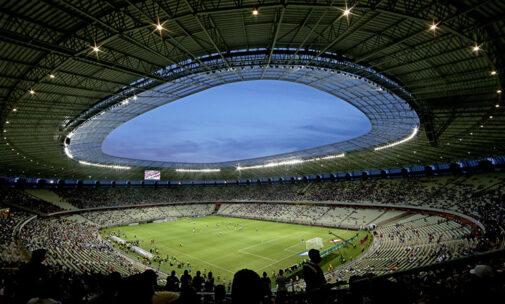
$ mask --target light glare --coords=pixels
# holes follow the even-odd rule
[[[119,169],[124,170],[128,170],[132,168],[127,166],[113,165],[108,165],[96,163],[92,163],[80,160],[79,163],[83,165],[99,167],[106,168]]]
[[[277,162],[272,162],[259,165],[247,166],[238,166],[237,165],[236,170],[241,170],[256,169],[268,168],[289,165],[294,165],[303,163],[308,162],[324,160],[339,158],[341,158],[345,157],[345,153],[340,153],[342,154],[332,155],[327,155],[325,156],[306,159],[296,159]]]
[[[222,170],[218,169],[186,169],[180,168],[182,169],[176,169],[176,172],[183,172],[194,173],[198,172],[205,173],[215,172],[219,172]]]
[[[416,127],[412,130],[414,131],[407,137],[403,139],[396,142],[391,143],[383,146],[374,148],[374,151],[378,151],[384,149],[396,146],[404,143],[414,138],[418,132],[418,127]]]

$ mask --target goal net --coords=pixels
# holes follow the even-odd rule
[[[314,238],[313,238],[306,241],[306,249],[318,249],[323,248],[323,243],[322,238],[318,237]]]

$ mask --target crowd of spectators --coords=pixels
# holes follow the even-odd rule
[[[505,179],[500,173],[478,176],[459,176],[432,178],[309,183],[273,185],[184,187],[169,189],[116,188],[102,189],[67,189],[56,191],[65,200],[81,208],[88,207],[148,204],[187,201],[225,201],[242,200],[265,201],[283,200],[287,201],[312,200],[421,206],[456,211],[477,219],[486,227],[485,231],[441,217],[380,209],[343,208],[328,205],[320,206],[269,203],[227,204],[178,204],[162,206],[85,212],[78,215],[34,219],[20,231],[19,237],[24,247],[33,252],[40,248],[47,249],[44,266],[34,267],[45,273],[44,286],[37,286],[33,294],[23,294],[21,302],[17,302],[20,294],[19,286],[26,286],[25,269],[16,270],[21,258],[16,246],[15,229],[29,214],[17,211],[0,214],[2,269],[0,277],[0,297],[20,304],[31,298],[49,298],[66,303],[112,303],[123,298],[123,292],[129,293],[136,290],[152,303],[157,299],[164,303],[177,298],[180,303],[224,303],[230,300],[225,297],[226,287],[206,288],[207,281],[215,281],[211,274],[198,274],[194,277],[152,279],[156,274],[140,263],[117,252],[110,243],[99,236],[98,228],[136,222],[174,219],[179,217],[211,214],[217,210],[218,214],[298,223],[356,227],[378,224],[373,245],[367,254],[325,274],[327,282],[354,281],[361,278],[446,261],[505,246],[505,193],[503,187]],[[394,283],[378,279],[378,286],[398,291],[410,300],[426,302],[448,298],[456,292],[465,294],[468,284],[475,284],[494,294],[503,295],[503,258],[488,262],[479,262],[455,271],[445,268],[414,275],[398,277]],[[51,204],[41,203],[16,188],[1,194],[7,202],[46,212],[54,210]],[[333,297],[343,297],[353,304],[384,297],[382,290],[360,283],[347,294],[335,293]],[[305,303],[305,296],[284,296],[284,284],[280,284],[280,302]],[[215,291],[215,296],[195,296],[196,291]],[[248,272],[240,274],[254,281],[257,275]],[[303,283],[291,288],[300,290]],[[270,301],[268,294],[260,300]],[[278,282],[279,275],[270,279]],[[166,293],[178,290],[177,294]],[[144,281],[149,281],[148,288]]]
[[[1,187],[0,190],[0,202],[7,203],[14,206],[18,206],[30,210],[36,210],[43,213],[50,213],[64,210],[59,207],[39,199],[30,195],[26,192],[20,189]]]
[[[14,211],[10,208],[5,206],[0,205],[0,262],[4,263],[4,265],[8,265],[12,263],[23,261],[23,257],[19,249],[15,235],[15,228],[26,219],[30,216],[28,214],[22,211]]]
[[[250,185],[193,186],[177,186],[170,188],[149,189],[145,188],[108,188],[86,189],[63,189],[56,191],[64,199],[80,208],[111,206],[201,201],[202,202],[251,200],[256,201],[320,201],[385,204],[428,207],[459,212],[480,220],[485,226],[489,226],[488,235],[492,238],[499,238],[505,229],[505,191],[502,186],[505,182],[505,175],[501,173],[488,173],[490,174],[392,179],[384,179],[357,181],[324,182]],[[355,218],[355,223],[359,226],[364,223]],[[310,223],[311,217],[307,214],[305,221]],[[313,217],[317,215],[317,210],[313,210]]]
[[[84,273],[89,271],[100,272],[106,272],[117,271],[123,274],[129,274],[137,272],[143,268],[137,265],[117,252],[109,242],[103,240],[99,234],[98,230],[93,224],[86,221],[78,216],[71,216],[48,219],[35,219],[26,224],[20,232],[19,237],[22,242],[24,247],[31,251],[43,248],[47,250],[47,257],[46,264],[65,269],[71,269],[78,273]]]
[[[147,304],[166,303],[197,304],[313,304],[342,303],[356,304],[371,303],[498,303],[505,295],[505,254],[501,252],[485,259],[454,261],[434,267],[396,274],[388,277],[378,277],[368,273],[362,273],[351,277],[348,288],[343,288],[340,283],[328,283],[319,266],[320,259],[310,251],[311,261],[304,265],[303,274],[309,286],[306,291],[291,292],[287,286],[287,281],[281,270],[276,278],[278,289],[274,293],[267,287],[270,283],[264,274],[262,278],[252,270],[243,269],[235,273],[230,294],[226,292],[225,286],[215,283],[212,273],[204,275],[198,272],[193,277],[186,272],[180,278],[173,272],[167,279],[165,284],[159,284],[157,273],[151,269],[127,276],[122,276],[117,272],[104,273],[88,272],[80,274],[68,269],[62,269],[44,265],[46,250],[40,249],[34,251],[30,262],[10,268],[1,267],[0,276],[0,302],[8,304],[13,303],[83,303],[143,303]]]

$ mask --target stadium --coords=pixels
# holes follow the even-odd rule
[[[0,303],[384,303],[493,303],[505,296],[505,115],[502,98],[505,70],[505,2],[498,0],[372,0],[358,1],[304,0],[140,0],[128,1],[106,0],[19,0],[0,3],[0,121],[2,128],[0,159]],[[236,84],[269,81],[311,88],[352,107],[366,120],[367,131],[344,139],[275,152],[207,161],[201,156],[189,161],[110,154],[103,148],[113,133],[138,119],[194,96]],[[182,126],[171,121],[169,129],[153,124],[168,135]],[[321,120],[324,126],[344,127],[342,122]],[[271,134],[284,132],[279,127],[266,130]],[[289,110],[305,112],[293,102]],[[258,113],[268,115],[258,102]]]

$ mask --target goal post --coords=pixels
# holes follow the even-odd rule
[[[322,238],[318,237],[310,239],[305,242],[306,244],[306,249],[320,249],[324,247]]]

